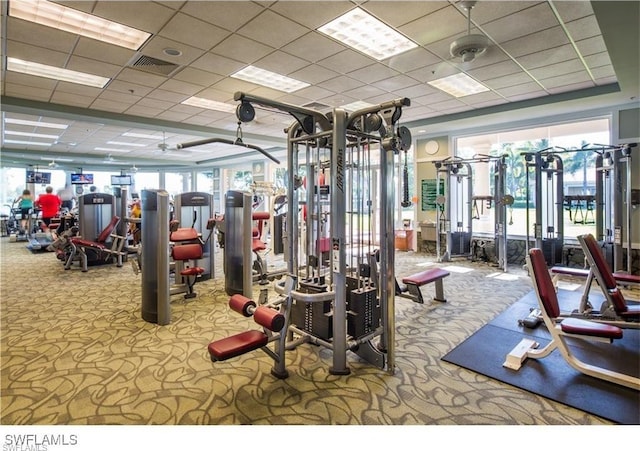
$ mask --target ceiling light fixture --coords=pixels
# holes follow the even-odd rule
[[[374,58],[379,61],[407,51],[417,47],[418,45],[395,30],[358,7],[350,11],[317,29],[334,39]]]
[[[490,89],[464,73],[459,73],[453,75],[428,82],[428,84],[449,94],[455,97],[461,97],[488,91]]]
[[[95,147],[94,150],[108,152],[116,152],[125,153],[133,151],[130,149],[128,149],[108,148],[104,147]]]
[[[57,135],[44,134],[34,133],[24,132],[5,130],[4,133],[6,135],[21,136],[37,138],[52,139],[56,140],[60,137]]]
[[[68,7],[44,0],[10,0],[9,5],[9,15],[18,18],[83,36],[134,50],[138,50],[152,34]]]
[[[54,144],[55,143],[51,143],[39,142],[31,141],[15,140],[5,139],[4,142],[6,144],[14,144],[29,145],[40,146],[44,146],[48,147]]]
[[[18,59],[11,57],[7,57],[7,70],[37,76],[53,79],[100,88],[104,88],[110,80],[109,78],[94,75],[56,67]]]
[[[150,139],[156,140],[161,138],[157,135],[146,134],[131,132],[126,132],[122,134],[122,136],[127,137],[135,138]]]
[[[467,11],[468,31],[467,35],[452,42],[450,46],[450,54],[454,57],[460,57],[464,63],[473,61],[478,56],[482,55],[487,49],[489,45],[489,39],[485,36],[481,34],[471,34],[471,11],[477,1],[463,1],[459,3]]]
[[[107,144],[114,145],[128,146],[135,147],[145,147],[148,145],[144,144],[136,143],[132,143],[117,141],[107,141]]]
[[[231,113],[235,113],[237,106],[221,102],[193,96],[181,102],[183,104],[193,106],[224,112]]]
[[[285,92],[290,93],[309,86],[309,84],[295,79],[250,65],[239,71],[231,75],[231,77],[257,84]]]
[[[49,128],[60,129],[67,129],[69,125],[67,124],[62,124],[43,122],[26,120],[10,118],[5,118],[4,120],[5,124],[25,125],[29,126]]]

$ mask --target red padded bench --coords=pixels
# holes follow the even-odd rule
[[[257,330],[250,330],[226,338],[215,341],[209,344],[208,349],[212,361],[223,361],[229,359],[265,346],[268,342],[268,338],[265,333]]]
[[[433,300],[441,302],[446,302],[446,299],[444,295],[443,279],[451,274],[447,271],[440,268],[432,268],[409,276],[402,279],[402,281],[405,285],[404,289],[401,287],[396,287],[399,295],[402,296],[407,297],[418,303],[424,303],[420,287],[430,283],[435,283],[435,288],[436,294]]]
[[[554,274],[575,277],[587,278],[590,273],[590,269],[582,268],[575,268],[559,266],[554,266],[549,270]],[[640,276],[621,272],[614,272],[612,275],[618,285],[640,285]]]
[[[267,345],[269,341],[269,336],[266,332],[255,330],[250,330],[212,342],[208,346],[208,351],[212,361],[223,361],[263,347]],[[255,322],[267,329],[274,332],[280,332],[286,326],[285,317],[276,310],[266,306],[261,306],[257,307],[254,301],[240,294],[234,294],[229,301],[230,308],[246,317],[253,316]]]

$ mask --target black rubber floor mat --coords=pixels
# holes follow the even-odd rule
[[[568,365],[557,349],[548,356],[539,360],[527,359],[520,370],[514,371],[502,366],[508,353],[524,338],[532,338],[544,346],[550,339],[544,324],[532,330],[518,325],[518,319],[526,316],[530,307],[535,306],[535,294],[529,294],[444,356],[442,360],[462,367],[514,386],[620,424],[640,424],[640,392],[582,374]],[[640,373],[640,329],[624,329],[624,338],[611,344],[576,341],[572,348],[577,357],[586,362],[638,377]]]

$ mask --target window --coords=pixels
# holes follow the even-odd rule
[[[583,150],[610,143],[610,117],[594,118],[594,119],[514,130],[509,130],[481,135],[455,138],[455,155],[465,159],[471,159],[480,155],[500,156],[506,155],[507,170],[505,180],[505,193],[514,197],[514,203],[507,213],[507,231],[509,235],[526,236],[527,210],[527,176],[526,163],[523,154],[549,148],[561,158],[563,166],[563,184],[562,191],[564,196],[587,195],[595,194],[596,173],[595,166],[596,152]],[[494,174],[487,164],[472,163],[474,194],[494,195],[493,178]],[[564,223],[564,237],[573,237],[583,233],[595,233],[595,225],[586,216],[582,222],[578,221],[567,206],[564,218],[558,218]],[[482,213],[474,221],[472,225],[474,232],[494,234],[493,209],[484,208]],[[535,207],[532,201],[535,197],[532,181],[535,177],[532,169],[529,175],[530,184],[529,195],[529,211],[530,225],[535,221]]]

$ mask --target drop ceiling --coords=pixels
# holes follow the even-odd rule
[[[479,1],[471,12],[471,32],[486,35],[491,43],[486,53],[467,63],[449,55],[450,43],[468,33],[467,11],[456,1],[63,1],[58,3],[148,32],[152,35],[137,52],[8,16],[9,1],[2,1],[2,165],[45,165],[52,160],[64,167],[86,166],[123,169],[134,164],[140,168],[173,168],[228,164],[265,159],[253,150],[222,144],[211,144],[175,151],[176,144],[207,138],[235,139],[239,134],[236,115],[181,104],[193,95],[234,105],[233,94],[239,91],[296,105],[306,105],[324,112],[358,101],[375,104],[402,97],[410,98],[411,106],[403,110],[401,122],[412,130],[414,137],[460,123],[474,125],[488,119],[506,122],[520,114],[530,117],[597,107],[638,102],[639,55],[638,44],[638,2],[539,1]],[[380,62],[322,34],[316,29],[358,6],[418,44],[414,49]],[[255,121],[241,125],[242,141],[258,146],[285,162],[285,128],[293,122],[292,116],[258,108]],[[5,70],[7,56],[99,75],[112,79],[103,90]],[[307,82],[309,86],[289,94],[229,77],[248,64]],[[430,86],[427,82],[462,71],[490,88],[487,92],[456,98]],[[25,144],[6,143],[14,137],[6,132],[52,133],[51,129],[5,123],[5,118],[67,124],[50,146],[35,145],[43,139],[25,137]],[[169,63],[172,70],[160,71],[133,65],[142,55]],[[123,133],[147,134],[154,138],[126,138]],[[139,146],[110,144],[125,142]]]

